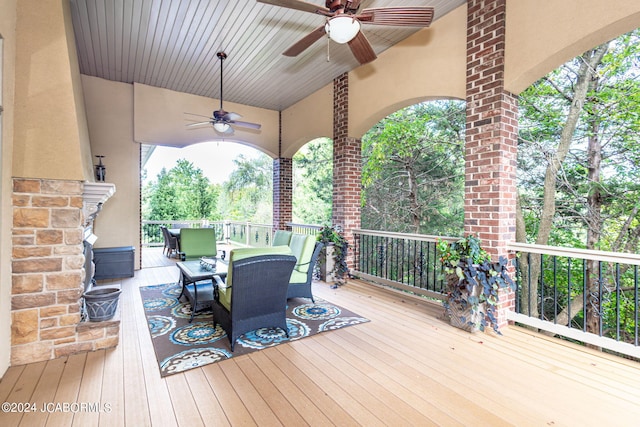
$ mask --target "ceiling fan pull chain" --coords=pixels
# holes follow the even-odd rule
[[[328,26],[324,27],[328,29],[326,31],[327,35],[327,62],[330,62],[330,27]],[[326,20],[326,21],[328,25],[329,20],[328,17]]]

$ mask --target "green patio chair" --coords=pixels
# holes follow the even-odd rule
[[[212,228],[184,228],[180,230],[180,247],[182,260],[189,260],[198,259],[202,257],[217,257],[217,252],[215,230]]]
[[[292,231],[281,230],[277,230],[274,234],[273,239],[272,246],[288,246],[292,235]]]

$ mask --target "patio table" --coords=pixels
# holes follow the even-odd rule
[[[178,301],[184,294],[192,305],[190,322],[192,322],[195,312],[211,307],[211,304],[214,298],[214,289],[213,276],[219,276],[226,279],[228,268],[227,262],[217,258],[207,258],[208,259],[216,259],[215,268],[211,269],[207,269],[202,265],[200,260],[196,260],[177,262],[176,264],[181,273],[180,282],[182,286],[181,294],[178,297]]]

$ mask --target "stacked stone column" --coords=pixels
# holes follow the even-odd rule
[[[500,255],[509,256],[506,245],[515,239],[516,197],[516,164],[518,121],[517,98],[505,89],[504,84],[506,0],[470,0],[466,3],[468,8],[467,27],[467,103],[465,189],[465,233],[477,235],[494,258]],[[503,325],[506,321],[506,311],[514,305],[514,292],[506,292],[502,295],[498,321]]]
[[[12,301],[12,343],[11,366],[52,359],[77,352],[112,347],[118,344],[119,321],[93,323],[81,322],[80,303],[83,290],[84,266],[83,241],[83,183],[76,181],[33,179],[13,179]]]

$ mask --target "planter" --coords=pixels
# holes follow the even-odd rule
[[[98,288],[84,293],[83,295],[88,315],[90,321],[96,322],[105,321],[112,319],[116,311],[121,290],[117,288]]]
[[[480,325],[484,316],[485,304],[481,303],[477,306],[475,312],[474,311],[472,305],[465,300],[467,299],[452,299],[447,302],[446,312],[451,325],[468,332],[476,332],[480,330],[479,324]],[[477,296],[480,292],[480,287],[475,286],[472,293]]]
[[[335,281],[334,269],[335,263],[333,256],[334,244],[330,243],[326,243],[320,254],[319,265],[320,279],[327,283]]]

